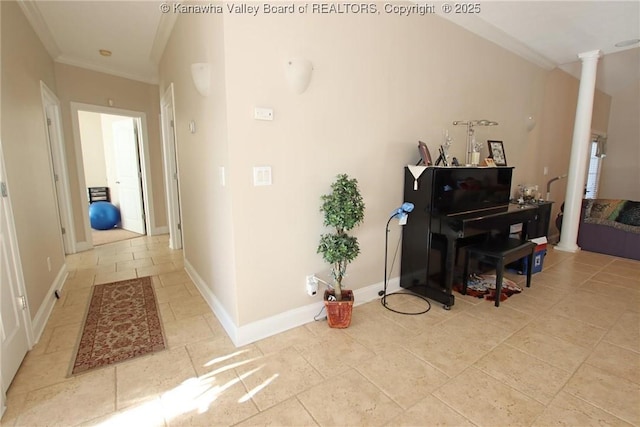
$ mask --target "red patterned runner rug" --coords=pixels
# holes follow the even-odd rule
[[[139,278],[94,286],[90,303],[71,374],[78,374],[94,368],[106,366],[165,349],[165,343],[153,286],[150,277]]]

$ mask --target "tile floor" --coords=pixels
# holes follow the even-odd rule
[[[166,236],[127,240],[68,257],[70,275],[41,340],[27,356],[8,392],[8,407],[1,426],[162,426],[187,425],[220,426],[236,425],[329,426],[465,426],[640,425],[640,263],[587,252],[568,254],[549,249],[543,272],[535,275],[532,286],[495,308],[491,302],[460,295],[451,311],[444,311],[438,303],[426,315],[402,316],[386,310],[376,301],[355,307],[351,328],[333,331],[323,322],[314,322],[242,348],[234,347],[184,271],[182,252],[168,250]],[[66,377],[92,285],[145,275],[153,275],[169,350],[71,378]],[[398,309],[415,310],[424,306],[418,298],[389,296],[389,303]],[[509,276],[522,283],[523,276]]]

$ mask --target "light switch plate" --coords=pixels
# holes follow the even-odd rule
[[[255,107],[254,112],[254,119],[259,120],[272,121],[274,116],[273,109],[269,108],[259,107]]]
[[[253,180],[254,186],[265,186],[272,185],[272,172],[270,166],[257,166],[253,168]]]

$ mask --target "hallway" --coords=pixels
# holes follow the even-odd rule
[[[365,425],[410,426],[425,425],[534,426],[565,425],[640,425],[640,263],[587,252],[572,254],[549,250],[542,273],[535,274],[532,287],[506,300],[497,310],[491,302],[460,295],[449,313],[436,304],[423,316],[401,316],[386,310],[376,300],[355,308],[351,328],[333,331],[323,322],[314,322],[241,348],[235,348],[183,269],[182,251],[168,250],[167,236],[156,236],[105,245],[67,258],[70,275],[41,340],[28,355],[8,392],[8,407],[1,426],[49,426],[290,425]],[[67,379],[67,375],[93,284],[152,275],[169,350]],[[397,300],[398,308],[415,310],[419,300],[404,297]],[[521,283],[523,276],[509,276]]]

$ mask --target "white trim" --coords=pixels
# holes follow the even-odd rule
[[[227,334],[237,346],[236,328],[235,323],[232,318],[227,312],[206,283],[199,275],[195,269],[185,257],[184,262],[184,266],[185,270],[201,294],[220,322]]]
[[[83,242],[76,242],[76,248],[77,252],[82,252],[87,251],[93,249],[93,245],[85,241],[81,241]]]
[[[140,161],[142,168],[143,203],[145,212],[145,227],[147,234],[154,230],[155,218],[152,201],[153,199],[148,141],[146,114],[141,112],[110,107],[96,105],[71,102],[71,116],[72,120],[74,144],[76,153],[76,163],[78,176],[81,206],[88,206],[88,200],[86,192],[86,184],[84,176],[84,170],[78,114],[79,111],[86,111],[96,113],[131,117],[138,121],[139,137],[139,147]],[[75,243],[79,246],[83,243],[89,245],[89,249],[94,246],[88,242],[92,233],[87,209],[83,209],[82,217],[87,241]]]
[[[45,124],[45,129],[47,136],[49,156],[52,173],[57,173],[58,177],[58,183],[56,187],[55,176],[52,175],[55,188],[58,218],[61,227],[65,228],[65,234],[61,234],[62,241],[65,254],[72,254],[77,252],[75,241],[76,239],[68,172],[66,160],[65,145],[62,129],[62,124],[60,102],[56,95],[52,92],[44,82],[40,81],[42,105],[43,105],[43,117]],[[52,122],[51,127],[48,127],[47,121],[48,117]],[[49,117],[47,109],[51,109],[52,117]]]
[[[161,227],[157,227],[153,229],[151,233],[147,233],[150,235],[160,235],[169,234],[169,227],[167,226],[163,226]]]
[[[192,280],[236,347],[240,347],[313,321],[314,316],[318,314],[325,304],[320,301],[292,309],[282,313],[241,326],[237,326],[229,314],[204,281],[197,273],[191,264],[185,258],[184,263],[185,270]],[[355,305],[361,305],[380,298],[378,292],[382,290],[384,286],[383,281],[372,285],[354,290]],[[399,283],[399,278],[389,279],[387,287],[387,294],[401,290]],[[305,291],[302,287],[301,293]]]
[[[155,64],[158,65],[164,52],[174,26],[178,17],[178,13],[163,13],[161,16],[151,50],[150,57],[151,61]],[[172,0],[173,1],[165,1],[169,6],[173,7],[173,3],[177,2]]]
[[[175,130],[174,87],[172,82],[166,90],[161,99],[161,117],[160,117],[162,136],[163,156],[163,161],[167,207],[167,219],[169,234],[170,234],[169,245],[171,249],[180,249],[183,247],[182,240],[182,233],[178,225],[181,221],[181,207],[179,201],[179,184],[174,181],[180,177],[177,159],[177,136]],[[172,177],[175,172],[177,178]],[[173,121],[173,127],[170,125]]]
[[[34,343],[39,341],[48,321],[57,300],[55,293],[56,290],[62,290],[66,279],[68,275],[66,264],[63,264],[47,293],[48,297],[41,305],[33,320],[33,334],[35,338]]]
[[[144,83],[157,85],[159,81],[158,80],[157,73],[150,67],[147,74],[140,74],[124,72],[120,70],[116,70],[76,58],[75,58],[62,55],[55,58],[55,62],[89,70],[131,80],[138,81]]]

